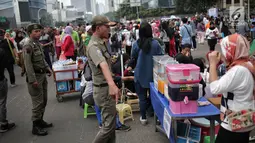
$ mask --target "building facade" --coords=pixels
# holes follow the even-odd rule
[[[86,5],[87,1],[91,1],[89,0],[71,0],[71,5],[72,5],[77,8],[78,11],[81,12],[85,12],[86,10],[87,5],[86,7]]]
[[[1,1],[0,2],[0,16],[5,17],[7,18],[10,23],[10,25],[6,27],[16,27],[16,18],[14,12],[14,5],[12,0],[3,0]],[[7,28],[4,27],[0,27],[0,28],[5,29]]]
[[[7,18],[10,22],[10,26],[8,27],[12,28],[24,26],[32,22],[38,22],[38,11],[40,12],[39,15],[39,16],[45,12],[46,12],[46,0],[5,0],[1,0],[0,3],[0,15]]]
[[[29,2],[29,7],[31,22],[37,22],[40,20],[37,18],[40,18],[40,16],[47,12],[47,7],[46,0],[28,0]]]

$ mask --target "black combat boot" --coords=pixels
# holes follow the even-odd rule
[[[43,128],[49,128],[54,126],[52,125],[54,124],[50,123],[45,122],[42,118],[40,121],[40,127]]]
[[[32,134],[39,136],[44,136],[48,135],[48,132],[42,128],[40,127],[41,121],[39,120],[35,120],[37,121],[33,121],[33,125]]]

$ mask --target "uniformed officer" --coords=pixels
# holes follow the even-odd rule
[[[40,136],[44,136],[48,134],[46,130],[44,128],[52,127],[53,125],[48,123],[43,120],[43,116],[45,111],[45,109],[47,102],[47,82],[46,73],[48,73],[48,76],[51,76],[51,71],[48,65],[45,60],[42,48],[40,42],[39,44],[39,39],[41,35],[41,29],[43,28],[41,25],[37,24],[31,24],[27,27],[27,31],[29,35],[29,39],[25,42],[24,47],[24,61],[26,72],[26,77],[29,94],[31,95],[32,103],[33,107],[32,112],[32,117],[33,125],[32,134]]]
[[[119,89],[115,84],[113,80],[110,68],[111,67],[110,62],[110,55],[107,50],[107,48],[103,39],[109,39],[110,26],[114,26],[115,24],[114,22],[110,22],[106,17],[102,16],[95,16],[92,21],[92,29],[94,33],[88,45],[87,50],[88,61],[92,71],[93,84],[94,86],[93,91],[93,95],[96,105],[98,105],[101,110],[102,118],[102,127],[92,143],[115,143],[116,111],[116,103],[114,99],[117,99],[119,95]]]

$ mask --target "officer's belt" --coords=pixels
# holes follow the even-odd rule
[[[104,84],[93,84],[93,86],[98,87],[105,87],[109,85],[106,83],[102,83]]]
[[[38,74],[43,74],[47,72],[43,69],[34,69],[34,72]]]

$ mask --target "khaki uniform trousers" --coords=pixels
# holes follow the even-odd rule
[[[95,102],[96,105],[100,108],[102,117],[102,127],[96,136],[93,142],[94,143],[115,143],[116,141],[115,129],[116,125],[116,103],[113,99],[109,94],[109,88],[108,86],[102,87],[95,87],[94,85],[93,91],[93,95]]]
[[[32,121],[43,119],[44,111],[45,113],[45,108],[47,104],[47,97],[48,99],[47,91],[48,93],[47,88],[48,83],[47,81],[46,74],[36,74],[36,78],[38,83],[39,84],[37,88],[32,86],[32,83],[27,83],[29,93],[31,96],[33,108],[32,111]]]

